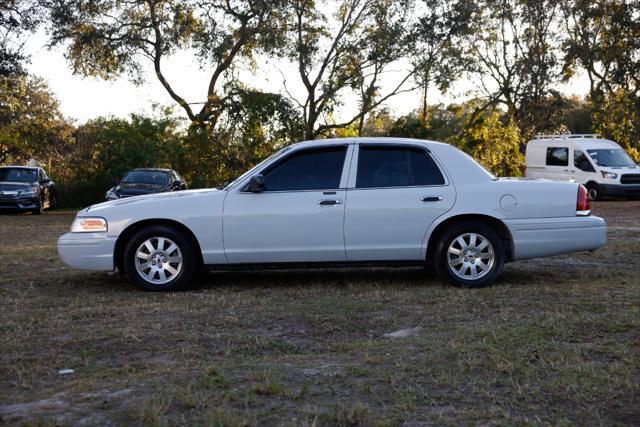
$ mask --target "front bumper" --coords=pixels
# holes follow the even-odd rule
[[[640,184],[598,184],[600,191],[603,196],[619,197],[640,196]]]
[[[104,233],[73,233],[69,232],[61,236],[58,240],[57,246],[58,252],[62,260],[69,266],[76,269],[102,271],[114,271],[114,250],[117,237],[109,237]]]
[[[21,198],[17,197],[4,197],[0,196],[0,209],[17,211],[24,210],[31,210],[37,208],[36,199],[33,197],[25,197]]]
[[[606,241],[606,223],[602,218],[593,216],[573,217],[551,218],[525,219],[508,220],[504,221],[511,233],[514,247],[513,260],[518,260],[556,255],[578,251],[588,251],[600,248]]]

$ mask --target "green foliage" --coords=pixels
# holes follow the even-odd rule
[[[594,113],[595,131],[617,142],[626,149],[635,162],[640,163],[640,96],[634,96],[622,90],[619,90],[602,99]]]
[[[73,128],[60,112],[58,102],[48,88],[45,82],[40,78],[23,75],[14,75],[10,76],[0,76],[0,164],[14,163],[21,164],[32,158],[48,165],[61,160],[69,151],[72,141],[71,135]]]
[[[64,206],[79,207],[104,200],[104,194],[113,184],[114,178],[121,178],[128,170],[138,167],[163,167],[181,170],[188,166],[184,160],[186,148],[179,132],[179,120],[167,113],[157,117],[145,117],[134,114],[129,119],[111,118],[100,118],[92,120],[79,127],[75,133],[76,139],[73,155],[68,157],[64,163],[51,166],[49,173],[59,186],[59,203]]]
[[[521,143],[520,132],[513,119],[506,119],[505,123],[499,112],[495,111],[490,111],[466,128],[462,134],[452,137],[449,142],[463,149],[497,176],[522,176],[524,172],[524,156],[521,152]]]

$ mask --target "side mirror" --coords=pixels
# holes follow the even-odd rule
[[[247,187],[247,190],[254,193],[258,193],[264,191],[265,189],[264,176],[260,174],[255,174],[257,175],[252,176]]]
[[[174,180],[171,184],[171,186],[175,188],[176,187],[180,187],[181,183],[182,182],[178,180]]]
[[[47,178],[45,179],[44,179],[41,181],[39,182],[44,185],[45,185],[50,183],[51,181],[51,179]]]
[[[120,183],[120,179],[118,177],[114,177],[113,182],[114,182],[114,186],[118,186]]]

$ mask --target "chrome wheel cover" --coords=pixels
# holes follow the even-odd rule
[[[450,244],[447,251],[447,264],[449,269],[456,276],[465,280],[477,280],[488,274],[492,269],[495,263],[495,251],[489,240],[484,236],[478,233],[468,232],[460,235],[454,239]]]
[[[177,244],[171,240],[165,237],[151,237],[143,242],[138,248],[135,253],[134,263],[137,272],[142,279],[151,284],[160,285],[166,284],[174,280],[179,274],[183,266],[183,262],[181,250]]]

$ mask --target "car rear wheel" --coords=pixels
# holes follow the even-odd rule
[[[489,285],[495,281],[502,273],[504,262],[504,251],[501,239],[493,229],[480,222],[463,222],[452,225],[443,235],[438,242],[433,261],[437,272],[444,279],[457,287],[481,287]]]
[[[133,235],[126,246],[122,265],[129,279],[146,291],[173,291],[183,288],[190,283],[196,273],[197,258],[190,240],[181,232],[171,227],[160,225],[155,225],[144,228]]]

